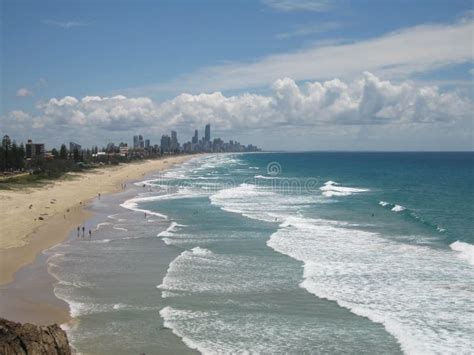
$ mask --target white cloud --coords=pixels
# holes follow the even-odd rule
[[[31,96],[33,95],[32,91],[31,91],[27,88],[19,88],[16,92],[16,96],[21,97],[26,97]]]
[[[69,29],[75,27],[80,27],[87,26],[88,24],[84,22],[78,21],[63,21],[47,20],[43,20],[42,23],[44,24],[53,26],[63,28]]]
[[[294,29],[288,32],[280,33],[275,35],[275,38],[282,40],[291,38],[299,36],[305,36],[324,33],[325,32],[332,31],[338,29],[342,27],[342,23],[336,22],[323,22],[319,23],[300,25],[296,26]]]
[[[17,123],[26,123],[30,116],[26,112],[19,110],[14,110],[9,113],[9,118],[13,121]]]
[[[325,0],[261,0],[264,4],[276,10],[281,11],[303,11],[324,12],[330,9],[329,1]]]
[[[374,126],[404,124],[434,124],[441,123],[450,124],[456,121],[470,119],[473,106],[471,100],[452,92],[444,93],[434,86],[426,86],[420,87],[409,81],[398,84],[382,80],[369,72],[350,82],[345,82],[339,79],[321,82],[315,81],[298,85],[293,79],[285,78],[276,80],[271,87],[271,95],[261,95],[246,93],[234,96],[226,96],[219,92],[198,95],[182,94],[164,102],[158,103],[147,97],[128,98],[124,96],[105,97],[87,96],[81,99],[68,96],[60,99],[54,98],[37,105],[38,112],[29,120],[18,111],[10,112],[9,120],[19,123],[18,119],[22,117],[24,124],[31,124],[35,127],[55,128],[59,133],[64,129],[80,130],[82,128],[94,130],[125,131],[144,129],[148,132],[155,132],[181,128],[187,130],[194,127],[199,127],[209,122],[220,131],[233,130],[276,129],[280,127],[312,129],[322,127]]]
[[[297,81],[321,79],[334,77],[351,78],[364,71],[370,71],[382,77],[404,79],[415,73],[431,71],[445,66],[473,61],[472,46],[472,36],[474,25],[473,21],[461,21],[453,24],[416,26],[375,38],[351,43],[318,45],[295,52],[267,56],[250,63],[235,63],[203,68],[194,73],[181,76],[170,82],[129,89],[124,92],[130,95],[153,95],[159,92],[180,92],[185,91],[195,92],[222,90],[243,89],[268,86],[277,79],[283,77],[290,77]]]

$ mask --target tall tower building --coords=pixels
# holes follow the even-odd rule
[[[171,141],[170,148],[172,152],[178,150],[178,145],[177,132],[175,131],[171,131]]]
[[[144,148],[144,143],[143,136],[141,135],[137,135],[133,137],[133,148],[137,149],[140,148]]]
[[[194,136],[192,138],[192,142],[193,144],[197,144],[199,140],[198,135],[198,130],[196,129],[194,133]]]
[[[169,136],[167,135],[163,135],[161,138],[161,154],[170,152],[170,141],[171,141]]]
[[[205,127],[205,139],[203,139],[207,142],[210,142],[211,138],[211,129],[210,124],[207,124]]]

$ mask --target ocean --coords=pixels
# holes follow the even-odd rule
[[[67,330],[72,344],[80,354],[152,354],[201,353],[386,354],[471,354],[474,342],[474,244],[473,193],[474,153],[292,153],[217,154],[195,157],[181,165],[138,182],[129,190],[94,202],[91,208],[95,216],[87,225],[94,230],[91,240],[73,233],[66,242],[48,251],[50,271],[57,279],[55,295],[69,303],[76,322]]]

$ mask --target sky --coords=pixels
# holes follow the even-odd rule
[[[188,141],[196,128],[203,136],[204,124],[211,123],[212,135],[258,145],[267,150],[433,151],[473,150],[474,67],[473,62],[474,10],[472,1],[410,0],[205,0],[201,1],[101,0],[0,0],[0,135],[7,134],[19,143],[28,139],[45,143],[48,148],[73,141],[86,146],[104,146],[109,142],[131,142],[133,134],[141,134],[154,144],[172,129],[177,130],[180,142]]]

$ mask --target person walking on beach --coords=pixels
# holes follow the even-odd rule
[[[101,197],[101,194],[99,192],[98,194],[98,198],[100,201]]]
[[[86,237],[85,236],[85,226],[82,226],[82,238]]]
[[[89,230],[89,240],[91,240],[91,237],[92,233],[90,229]]]
[[[77,229],[77,238],[79,238],[80,234],[80,226],[78,226]]]

